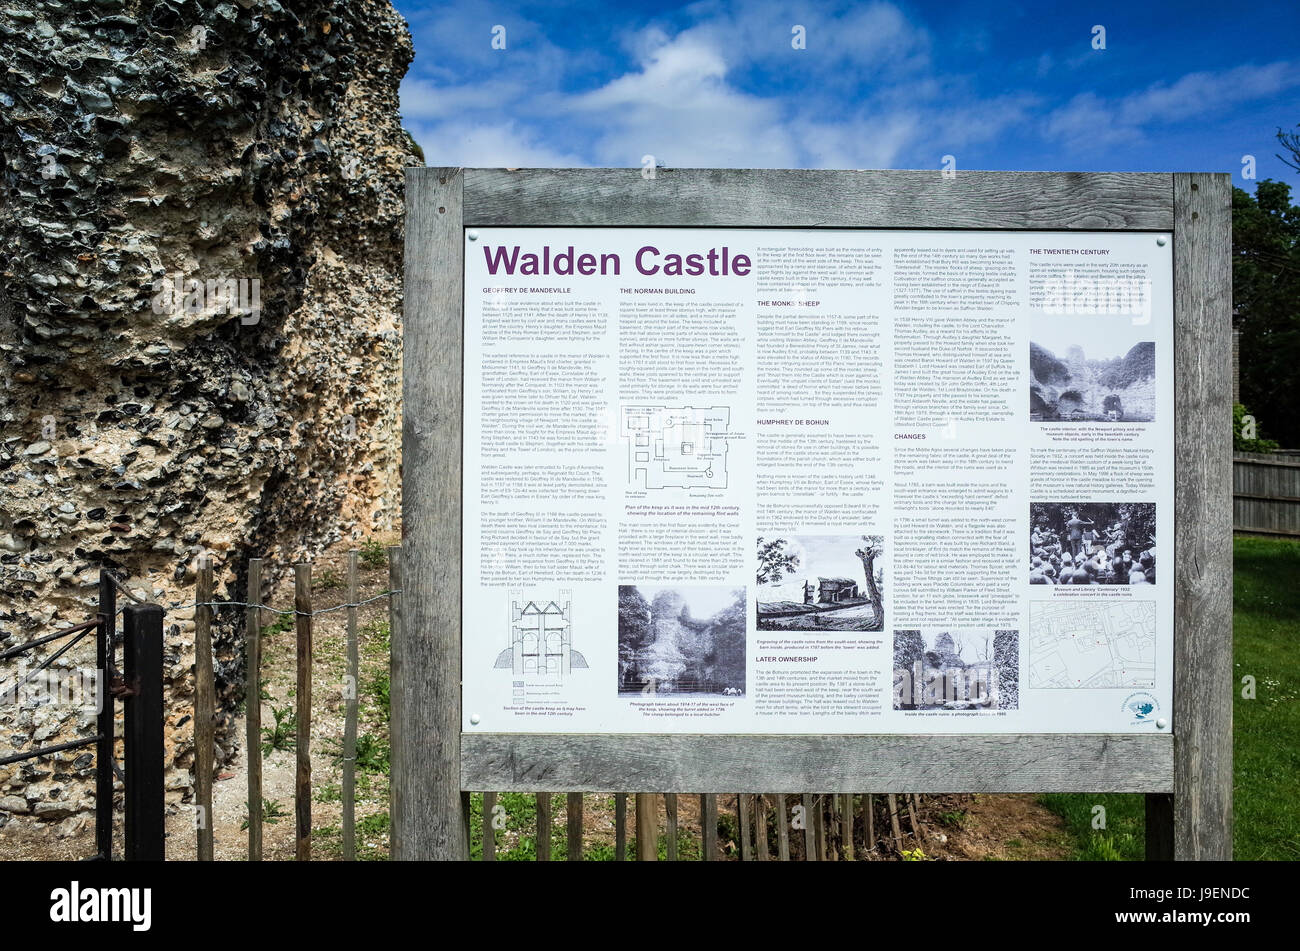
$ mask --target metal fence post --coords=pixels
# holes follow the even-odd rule
[[[125,822],[125,859],[129,861],[160,861],[164,859],[163,707],[162,683],[163,611],[157,604],[129,605],[124,611],[124,676],[128,690],[124,704]]]

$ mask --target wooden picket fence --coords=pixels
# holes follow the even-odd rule
[[[294,609],[281,610],[265,604],[262,599],[263,559],[253,558],[247,562],[247,602],[214,602],[214,579],[210,559],[201,559],[196,573],[195,622],[194,804],[196,813],[197,860],[213,861],[212,784],[214,769],[216,707],[211,628],[217,609],[240,606],[245,612],[245,664],[248,860],[259,861],[263,859],[263,785],[261,691],[263,619],[265,614],[294,615],[296,680],[293,702],[296,720],[295,821],[295,859],[310,860],[312,849],[312,768],[311,757],[313,642],[313,620],[319,613],[347,610],[346,663],[343,694],[345,706],[341,793],[343,858],[355,859],[356,835],[356,763],[358,720],[358,607],[387,597],[391,608],[400,592],[392,581],[395,577],[398,548],[389,548],[390,589],[377,597],[359,601],[358,550],[348,552],[346,576],[346,602],[317,611],[313,606],[312,564],[294,564]]]
[[[740,861],[789,861],[796,857],[809,861],[851,861],[889,850],[902,856],[922,847],[927,839],[919,818],[921,807],[919,794],[699,794],[702,860],[722,860],[718,835],[719,801],[732,805],[737,817]],[[632,794],[635,801],[636,861],[657,861],[659,840],[658,794]],[[583,825],[584,793],[567,793],[566,798],[566,858],[575,862],[583,858]],[[551,793],[536,794],[536,860],[551,861],[551,834],[554,824]],[[664,793],[663,797],[666,822],[665,859],[676,862],[679,856],[679,793]],[[496,861],[496,832],[491,823],[499,794],[483,792],[482,825],[482,861]],[[627,861],[627,793],[615,794],[615,861]]]
[[[265,605],[262,596],[264,560],[253,558],[247,562],[247,601],[215,602],[212,564],[201,558],[196,575],[195,620],[195,794],[197,859],[210,862],[214,856],[212,792],[216,711],[211,627],[218,609],[236,607],[245,611],[245,668],[248,835],[247,858],[255,862],[263,859],[263,782],[261,709],[262,627],[265,612],[294,616],[296,676],[296,761],[294,803],[296,861],[312,858],[312,765],[311,761],[313,618],[324,611],[347,610],[344,730],[341,791],[343,860],[356,859],[356,763],[358,723],[358,607],[386,597],[393,631],[399,630],[395,616],[400,610],[400,546],[387,549],[389,590],[374,598],[359,600],[358,551],[347,553],[345,602],[314,611],[312,565],[293,565],[295,597],[292,612]],[[918,794],[733,794],[699,794],[702,859],[723,859],[719,837],[719,807],[734,811],[740,860],[848,860],[888,852],[900,855],[925,844]],[[665,855],[669,861],[679,857],[679,793],[614,795],[615,861],[627,860],[628,795],[634,798],[637,861],[657,860],[660,839],[658,799],[662,795],[666,822]],[[565,794],[567,859],[580,861],[584,852],[584,793]],[[496,861],[498,851],[498,792],[482,792],[481,860]],[[552,859],[553,804],[550,792],[536,794],[536,859],[543,862]]]

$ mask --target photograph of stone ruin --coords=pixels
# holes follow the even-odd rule
[[[618,589],[618,671],[617,690],[620,695],[661,696],[743,696],[746,688],[746,631],[747,603],[745,589],[720,586],[684,586],[620,585]]]
[[[1086,323],[1077,318],[1068,329],[1049,331],[1043,321],[1034,326],[1030,346],[1030,420],[1042,422],[1150,422],[1155,419],[1155,344],[1149,341],[1128,342],[1128,334],[1112,336],[1109,328],[1092,328],[1099,333],[1085,337],[1078,336]],[[1112,318],[1122,327],[1122,318]],[[1063,344],[1057,341],[1062,338],[1069,341]]]
[[[894,710],[977,711],[1013,710],[1018,708],[1020,659],[1018,630],[950,630],[925,632],[913,629],[894,631],[893,664]]]
[[[757,604],[757,629],[772,631],[881,631],[884,619],[884,538],[878,535],[851,536],[797,536],[758,539]]]

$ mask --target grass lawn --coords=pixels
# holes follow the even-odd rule
[[[1074,842],[1074,853],[1070,858],[1083,861],[1138,861],[1144,859],[1145,845],[1144,796],[1137,794],[1058,794],[1044,794],[1038,798],[1044,806],[1061,817]],[[1102,823],[1104,827],[1095,828],[1094,823]],[[1099,805],[1105,812],[1095,811]]]
[[[1300,541],[1237,535],[1234,539],[1234,857],[1239,860],[1300,860],[1300,810],[1294,792],[1300,768],[1300,655],[1297,651],[1300,610]],[[1139,860],[1143,858],[1143,797],[1136,795],[1056,794],[1040,797],[1043,804],[1063,818],[1076,843],[1075,858],[1085,860]],[[1093,805],[1106,807],[1106,829],[1093,829]],[[1247,677],[1253,678],[1255,698],[1245,697]]]
[[[1234,541],[1234,638],[1235,690],[1234,713],[1235,816],[1234,855],[1238,859],[1300,860],[1300,808],[1295,793],[1300,764],[1300,638],[1300,541],[1240,536]],[[1242,698],[1244,677],[1254,677],[1256,699]]]

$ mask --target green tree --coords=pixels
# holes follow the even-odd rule
[[[1262,429],[1286,446],[1300,446],[1300,414],[1295,413],[1291,400],[1300,382],[1296,372],[1300,364],[1300,209],[1291,203],[1290,188],[1286,183],[1262,179],[1253,196],[1234,187],[1232,200],[1233,258],[1233,303],[1240,335],[1240,379],[1242,402],[1251,407]]]
[[[744,588],[732,590],[732,604],[712,617],[713,671],[712,680],[719,684],[745,689],[747,602]]]
[[[635,585],[619,585],[618,604],[618,661],[620,686],[639,679],[639,660],[645,649],[653,639],[649,604]]]
[[[1253,420],[1253,415],[1249,414],[1244,405],[1236,403],[1233,408],[1233,451],[1242,452],[1270,453],[1279,448],[1279,444],[1273,440],[1259,437],[1257,422],[1247,426],[1247,417]]]
[[[994,636],[993,658],[998,680],[998,709],[1018,709],[1019,669],[1019,649],[1018,632],[1011,630],[998,630]]]
[[[883,626],[884,613],[882,592],[876,582],[874,566],[875,559],[884,553],[884,537],[878,535],[862,536],[863,546],[855,552],[863,564],[868,593],[872,605],[875,618],[870,629],[879,631]]]
[[[758,537],[758,564],[757,581],[758,585],[779,583],[786,573],[794,570],[799,564],[799,558],[797,554],[785,552],[786,539],[775,539],[768,542],[762,537]]]
[[[1300,133],[1290,132],[1284,132],[1279,128],[1276,133],[1277,139],[1289,156],[1280,155],[1276,156],[1290,167],[1300,171]],[[1299,124],[1296,129],[1300,129]]]
[[[919,630],[896,630],[894,634],[894,674],[900,709],[915,709],[922,685],[915,681],[915,663],[923,659],[925,652],[924,638]]]

